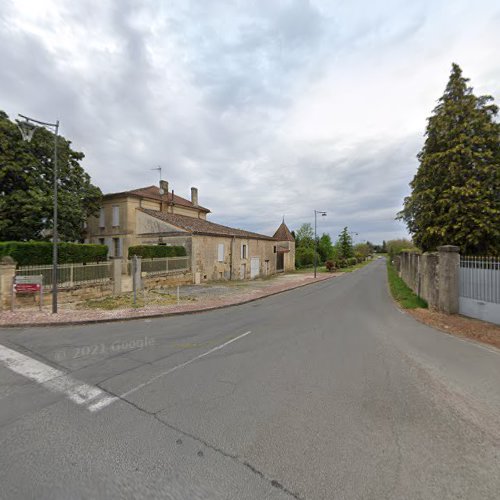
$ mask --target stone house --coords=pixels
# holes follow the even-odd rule
[[[144,244],[175,245],[183,245],[191,257],[191,268],[196,281],[244,279],[268,276],[276,273],[295,269],[295,243],[293,237],[283,221],[273,237],[222,225],[206,220],[210,210],[198,204],[198,189],[191,187],[191,201],[174,194],[174,190],[170,192],[167,181],[160,181],[160,187],[152,186],[129,191],[104,195],[101,209],[98,217],[88,218],[86,242],[107,244],[110,256],[127,258],[129,246]]]

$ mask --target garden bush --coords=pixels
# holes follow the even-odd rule
[[[130,258],[135,255],[142,258],[153,258],[176,257],[185,256],[187,255],[185,247],[181,246],[152,245],[138,245],[129,247],[128,252],[128,257]]]
[[[337,269],[337,266],[335,261],[331,260],[328,260],[325,262],[325,266],[328,271],[333,272]]]
[[[52,242],[31,241],[27,242],[0,242],[0,258],[4,256],[9,256],[14,259],[18,266],[33,265],[43,265],[52,263],[52,256],[53,246]],[[60,242],[58,245],[58,263],[83,263],[103,261],[107,259],[108,248],[106,245]]]
[[[314,264],[314,257],[315,253],[313,248],[307,247],[300,247],[296,249],[296,267],[301,268],[311,266]]]
[[[351,257],[347,259],[347,265],[349,266],[353,266],[357,264],[358,262],[356,258],[357,257]]]

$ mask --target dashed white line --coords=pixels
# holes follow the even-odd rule
[[[123,393],[119,397],[113,398],[108,398],[107,400],[103,400],[89,407],[89,411],[97,411],[109,405],[118,399],[123,399],[135,392],[141,389],[162,377],[166,376],[184,367],[225,347],[234,342],[243,338],[252,332],[248,331],[240,335],[199,355],[169,369],[153,377],[131,389]]]

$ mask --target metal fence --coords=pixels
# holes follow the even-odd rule
[[[148,276],[167,274],[172,272],[188,270],[190,267],[190,259],[189,255],[184,257],[173,257],[163,258],[141,259],[141,272],[144,272]],[[131,267],[131,261],[129,261],[129,270]]]
[[[58,288],[70,288],[77,285],[88,284],[101,284],[110,282],[112,277],[111,266],[111,261],[83,264],[82,263],[58,264]],[[37,266],[21,266],[16,271],[16,275],[22,276],[31,275],[43,275],[43,286],[47,288],[52,287],[52,265],[39,265]]]
[[[460,297],[468,298],[481,301],[500,304],[500,258],[488,257],[481,257],[461,256],[460,263]]]

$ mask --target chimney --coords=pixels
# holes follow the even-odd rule
[[[159,187],[160,185],[160,190],[161,188],[164,192],[164,194],[168,194],[168,191],[169,185],[168,181],[162,180],[160,180]]]
[[[161,200],[160,205],[160,211],[164,211],[165,207],[165,200],[168,200],[168,181],[162,180],[160,180],[159,184],[160,192],[160,196]]]
[[[191,187],[191,200],[192,204],[196,207],[198,206],[198,189],[195,187]]]

